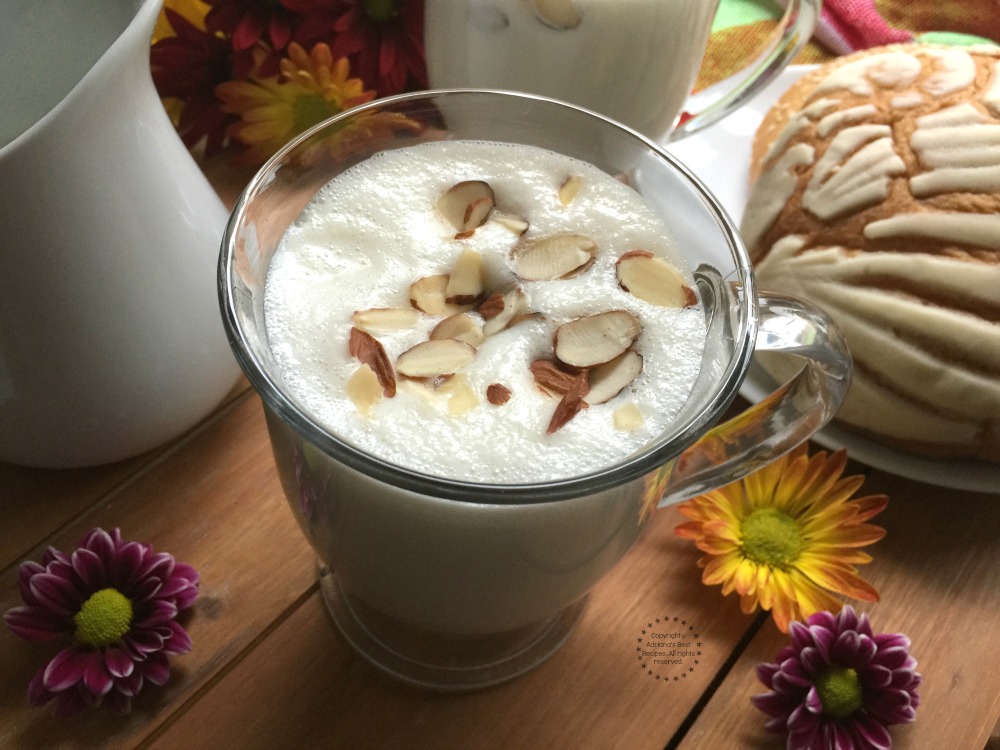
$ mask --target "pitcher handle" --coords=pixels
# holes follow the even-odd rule
[[[736,480],[766,465],[806,440],[829,421],[842,404],[851,382],[852,362],[845,340],[837,327],[825,313],[794,297],[764,292],[759,298],[759,317],[755,351],[802,359],[805,365],[795,376],[768,396],[739,415],[713,428],[677,457],[666,469],[667,479],[659,507],[681,501]]]
[[[822,0],[788,0],[786,9],[775,30],[776,39],[759,58],[756,67],[748,72],[749,67],[731,76],[718,85],[723,88],[727,82],[733,82],[734,87],[719,99],[701,111],[678,122],[669,136],[669,140],[679,140],[714,123],[745,103],[769,84],[786,67],[788,63],[805,45],[812,35],[821,11]]]

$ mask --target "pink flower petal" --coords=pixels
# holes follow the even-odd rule
[[[46,688],[54,692],[62,691],[74,685],[81,680],[90,654],[80,647],[71,647],[56,654],[46,666],[44,674],[44,683]]]
[[[112,676],[116,678],[123,678],[127,677],[133,673],[135,665],[133,660],[124,649],[117,647],[111,647],[105,650],[104,659],[105,667]]]
[[[90,653],[83,671],[83,684],[91,694],[104,696],[112,689],[113,681],[111,674],[106,670],[103,656],[100,652],[96,651]]]
[[[79,714],[91,704],[85,699],[91,694],[75,689],[70,689],[59,692],[54,695],[55,705],[53,713],[58,718],[71,718]],[[97,705],[99,705],[100,699],[98,696],[97,701]]]
[[[168,625],[171,631],[170,637],[168,638],[164,647],[164,652],[171,654],[179,654],[188,653],[192,647],[192,642],[188,633],[180,624],[175,621],[171,621]]]
[[[35,606],[31,607],[15,607],[6,612],[3,619],[12,632],[28,641],[41,642],[51,640],[74,632],[75,627],[71,619],[63,617],[52,611]]]
[[[131,591],[137,580],[137,573],[141,569],[145,556],[145,550],[143,546],[135,542],[128,542],[120,549],[117,558],[117,569],[113,580],[118,584],[114,586],[124,593]]]
[[[35,575],[46,571],[42,565],[32,561],[28,561],[21,564],[18,571],[18,586],[21,595],[26,604],[31,605],[36,603],[34,596],[30,590],[30,579]]]
[[[135,618],[133,622],[133,627],[139,629],[156,627],[164,624],[174,619],[177,614],[177,608],[171,601],[165,600],[155,600],[147,604],[144,604],[141,609],[135,613]]]
[[[163,636],[152,630],[141,629],[135,629],[124,637],[123,643],[131,648],[136,656],[141,658],[143,656],[160,650],[163,646],[165,640]]]
[[[48,608],[60,615],[71,617],[79,610],[83,602],[80,594],[72,584],[64,578],[47,573],[42,573],[33,576],[30,582],[30,588],[39,604]]]
[[[29,682],[27,691],[29,704],[33,707],[40,707],[53,699],[53,693],[45,687],[44,680],[45,667],[41,667],[34,675]]]
[[[109,566],[108,572],[109,576],[113,574],[113,570],[109,564],[115,560],[116,554],[116,544],[110,535],[102,529],[98,528],[93,530],[86,535],[80,546],[92,551]]]
[[[144,677],[141,668],[137,668],[129,675],[121,679],[116,681],[116,691],[128,696],[133,697],[139,693],[144,683]]]
[[[126,714],[130,713],[132,704],[131,696],[125,694],[117,691],[113,691],[107,695],[108,702],[115,711],[120,714]]]
[[[149,660],[145,663],[144,674],[149,681],[157,685],[163,685],[169,680],[170,674],[170,669],[166,657],[158,653],[151,655]]]
[[[94,552],[85,548],[79,548],[72,553],[71,560],[74,571],[88,588],[95,591],[105,588],[107,584],[107,573],[102,559]]]

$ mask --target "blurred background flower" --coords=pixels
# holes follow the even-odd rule
[[[779,629],[786,632],[790,622],[823,610],[838,611],[843,604],[834,594],[877,602],[878,592],[858,575],[856,567],[873,559],[859,549],[880,540],[886,532],[879,527],[865,523],[886,508],[888,500],[883,494],[851,499],[864,482],[862,475],[840,478],[846,466],[846,454],[843,450],[830,455],[821,451],[810,457],[804,444],[783,457],[739,481],[680,504],[678,508],[690,521],[676,526],[675,533],[694,542],[705,554],[697,563],[704,568],[703,582],[709,585],[721,584],[724,596],[735,591],[741,598],[741,609],[749,615],[759,606],[770,611]]]
[[[151,44],[152,76],[166,108],[186,145],[209,157],[231,147],[240,162],[259,165],[290,138],[324,118],[380,96],[427,88],[423,43],[423,0],[166,0]]]

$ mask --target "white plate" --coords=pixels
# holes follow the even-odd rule
[[[721,121],[693,136],[669,145],[667,149],[692,170],[717,197],[735,222],[739,224],[746,203],[752,137],[765,113],[792,83],[816,66],[790,66],[767,88],[744,107]],[[846,448],[850,457],[871,466],[912,479],[949,488],[995,493],[1000,491],[1000,466],[974,461],[946,461],[921,458],[895,450],[832,425],[821,430],[813,439],[828,449]],[[752,371],[740,391],[743,396],[755,402],[769,393]]]

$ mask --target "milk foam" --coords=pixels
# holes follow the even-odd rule
[[[704,317],[700,307],[677,310],[650,305],[617,287],[614,261],[628,250],[645,249],[685,267],[667,228],[635,191],[592,166],[558,154],[523,145],[454,141],[384,152],[348,170],[320,191],[286,234],[269,267],[265,296],[265,318],[270,345],[288,391],[314,418],[347,442],[389,461],[424,473],[479,482],[514,484],[574,476],[614,464],[646,445],[667,427],[688,396],[698,374],[705,337]],[[401,378],[396,398],[380,400],[369,417],[361,415],[345,393],[345,382],[359,367],[349,355],[347,343],[355,310],[409,305],[409,285],[420,277],[449,272],[460,252],[469,246],[482,254],[487,289],[502,291],[519,284],[531,310],[544,312],[545,319],[525,322],[487,339],[462,373],[482,403],[460,417],[449,414],[446,394],[429,399]],[[634,347],[644,356],[644,371],[623,393],[606,403],[585,409],[554,435],[545,434],[557,401],[539,392],[528,369],[532,360],[551,357],[553,331],[563,321],[611,309],[626,309],[639,316],[645,326]],[[434,209],[438,196],[458,180],[485,179],[497,194],[497,209],[529,221],[528,238],[573,231],[594,239],[600,249],[594,266],[576,279],[524,283],[513,276],[509,256],[518,239],[509,229],[490,221],[465,240],[452,240],[455,231]],[[416,328],[377,335],[391,360],[426,337],[440,319],[422,315]],[[646,423],[633,433],[616,430],[611,419],[615,410],[630,400],[638,405]],[[583,175],[583,187],[570,207],[560,205],[556,190],[568,175]],[[484,396],[488,385],[499,382],[510,388],[513,397],[503,406],[490,405]]]

